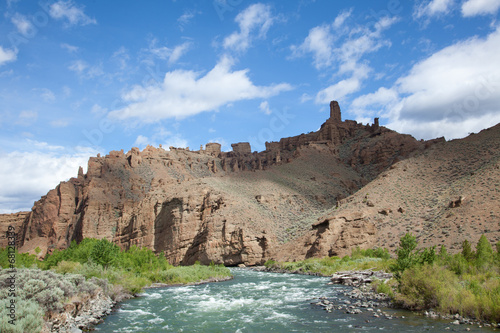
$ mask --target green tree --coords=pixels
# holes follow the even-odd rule
[[[90,257],[92,261],[103,266],[105,268],[109,266],[120,254],[120,250],[118,246],[112,243],[105,239],[101,239],[94,244],[90,253]]]
[[[412,233],[408,233],[400,239],[399,247],[397,250],[397,259],[395,264],[390,267],[395,273],[395,277],[399,280],[401,277],[402,272],[418,263],[419,261],[419,257],[415,250],[417,246],[417,242],[416,237],[411,234]]]
[[[462,244],[462,255],[466,260],[470,262],[471,261],[474,259],[475,255],[471,248],[471,246],[468,240],[464,240]]]
[[[489,265],[489,264],[493,263],[494,258],[493,249],[490,243],[486,237],[485,235],[482,235],[479,240],[476,246],[476,266],[479,268],[484,268],[484,267]]]

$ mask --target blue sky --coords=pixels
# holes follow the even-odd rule
[[[0,3],[0,143],[0,213],[29,210],[35,200],[62,181],[76,175],[80,164],[85,170],[88,157],[116,150],[155,145],[198,148],[208,142],[218,142],[228,151],[231,143],[249,141],[253,150],[263,151],[265,142],[317,130],[327,117],[329,100],[339,100],[343,118],[367,123],[379,116],[382,125],[420,139],[440,137],[460,138],[500,122],[500,24],[498,20],[500,0],[337,1],[321,0],[253,1],[246,0],[176,1],[49,1],[5,0]]]

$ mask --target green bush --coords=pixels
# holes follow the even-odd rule
[[[469,241],[462,242],[462,252],[454,255],[448,255],[445,248],[441,247],[438,259],[433,265],[426,263],[417,264],[404,270],[400,275],[398,293],[395,297],[402,305],[411,309],[421,309],[434,308],[443,313],[459,313],[465,316],[496,322],[500,322],[500,262],[495,259],[495,254],[491,245],[483,234],[479,240],[474,253],[471,248]]]
[[[101,265],[105,268],[112,264],[116,260],[120,253],[120,250],[118,246],[110,242],[106,239],[101,239],[94,244],[90,253],[90,259],[97,264]]]
[[[396,295],[396,300],[406,308],[414,310],[420,310],[434,308],[439,308],[440,304],[440,299],[454,297],[453,293],[460,287],[459,281],[456,275],[452,272],[441,266],[427,264],[420,266],[415,266],[407,269],[402,273],[399,284],[399,294]]]

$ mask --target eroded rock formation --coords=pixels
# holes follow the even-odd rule
[[[193,151],[171,147],[169,151],[149,146],[142,151],[133,147],[129,152],[113,151],[107,155],[89,158],[86,175],[80,169],[77,177],[61,183],[35,203],[31,212],[13,218],[19,234],[19,244],[21,251],[33,252],[36,247],[42,249],[41,256],[58,248],[66,248],[72,240],[81,241],[84,237],[106,238],[125,248],[135,245],[144,246],[165,254],[172,264],[208,263],[212,261],[228,265],[247,264],[261,264],[269,258],[276,257],[286,245],[306,256],[336,255],[353,246],[372,245],[377,234],[376,224],[353,214],[324,216],[324,212],[361,188],[394,163],[425,150],[436,142],[420,142],[407,135],[401,135],[378,125],[363,125],[353,121],[342,121],[338,102],[332,102],[330,118],[322,125],[319,131],[266,143],[266,151],[253,153],[248,143],[233,144],[232,152],[221,152],[219,143],[207,143],[205,150]],[[304,240],[307,246],[293,246]]]

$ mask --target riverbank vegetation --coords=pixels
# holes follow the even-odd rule
[[[338,271],[349,270],[361,270],[370,269],[387,271],[391,262],[390,255],[387,249],[380,248],[363,250],[358,247],[351,251],[351,256],[345,256],[341,258],[335,256],[322,258],[310,258],[302,261],[286,262],[280,262],[269,260],[264,265],[270,269],[309,274],[319,274],[325,276],[331,275]]]
[[[15,258],[15,298],[9,297],[9,272],[10,265],[8,249],[0,249],[0,286],[0,332],[37,332],[36,326],[41,328],[42,317],[49,317],[64,310],[65,303],[76,297],[85,298],[99,290],[116,302],[139,292],[144,288],[154,283],[170,284],[186,284],[227,279],[232,277],[230,271],[222,265],[213,264],[206,266],[197,263],[191,266],[174,266],[168,263],[163,254],[157,255],[147,248],[139,248],[133,245],[128,251],[123,251],[116,245],[104,239],[85,239],[79,244],[72,242],[70,247],[64,250],[56,250],[41,261],[34,255],[16,253]],[[11,298],[16,300],[16,325],[9,325],[6,304]]]
[[[404,308],[412,310],[427,310],[432,309],[444,314],[454,314],[458,313],[462,316],[496,323],[500,323],[500,242],[493,248],[484,235],[479,239],[474,252],[469,241],[463,241],[461,253],[449,254],[443,245],[437,252],[435,247],[419,249],[416,238],[408,232],[400,241],[395,258],[391,258],[387,250],[378,248],[374,249],[362,250],[358,248],[352,250],[351,256],[314,259],[313,258],[295,262],[281,262],[269,261],[265,264],[268,268],[300,273],[311,274],[331,275],[339,271],[372,269],[390,272],[394,273],[394,279],[387,282],[376,282],[371,285],[375,292],[386,294],[392,298],[395,303]]]

